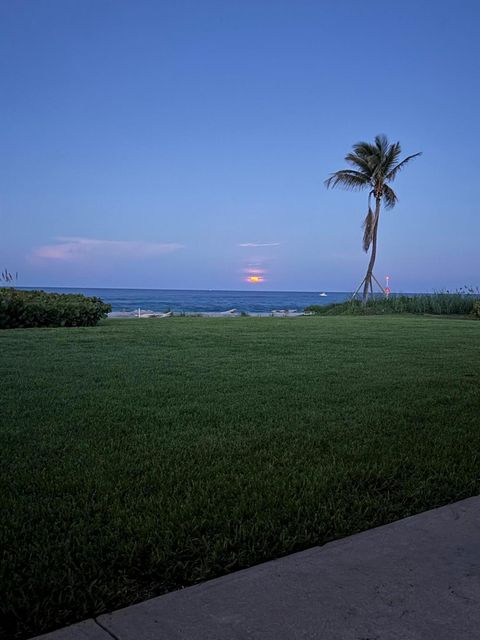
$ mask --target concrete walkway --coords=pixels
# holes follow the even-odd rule
[[[475,497],[337,541],[160,597],[42,636],[42,640],[205,640],[477,640],[480,636],[480,497]]]

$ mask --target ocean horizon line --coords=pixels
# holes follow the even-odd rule
[[[348,293],[350,290],[308,289],[272,289],[260,288],[254,289],[250,288],[240,289],[195,288],[166,288],[148,287],[94,286],[79,286],[73,285],[69,286],[43,285],[19,285],[14,288],[23,289],[75,289],[98,290],[111,290],[134,291],[174,291],[197,292],[224,292],[247,293],[318,293],[322,292],[333,293]]]
[[[104,286],[80,286],[72,285],[68,286],[64,285],[60,286],[52,285],[17,285],[13,288],[28,290],[42,290],[46,289],[57,290],[63,289],[68,290],[91,290],[146,291],[185,292],[214,293],[239,293],[244,294],[277,293],[316,294],[322,293],[333,294],[344,294],[353,293],[354,289],[305,289],[268,289],[264,288],[252,289],[248,288],[244,289],[191,288],[172,288],[138,287]],[[430,290],[392,290],[391,294],[402,295],[428,295],[441,292],[452,292],[448,289],[444,288],[434,288]]]

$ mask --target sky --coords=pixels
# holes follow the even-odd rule
[[[404,155],[423,152],[395,181],[399,202],[394,210],[381,213],[376,274],[381,281],[389,274],[392,291],[431,291],[480,284],[478,149],[480,129],[480,4],[475,0],[376,1],[287,0],[0,0],[0,265],[18,273],[21,286],[352,291],[362,281],[368,258],[362,250],[362,223],[367,207],[367,194],[325,189],[324,181],[332,171],[345,167],[344,157],[354,143],[382,133],[401,143]]]

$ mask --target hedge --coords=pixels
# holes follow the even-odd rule
[[[111,306],[103,302],[99,297],[89,297],[79,294],[68,294],[48,293],[40,290],[32,291],[20,290],[13,288],[0,288],[0,329],[42,327],[56,327],[61,326],[65,327],[94,326],[111,311]]]

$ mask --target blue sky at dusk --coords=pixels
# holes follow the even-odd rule
[[[21,286],[97,286],[171,288],[305,290],[352,290],[362,279],[368,262],[361,245],[367,194],[325,190],[323,180],[345,164],[343,159],[353,143],[383,133],[402,143],[404,155],[424,151],[394,182],[400,200],[395,210],[384,212],[380,225],[377,276],[391,275],[393,290],[418,291],[480,284],[480,219],[478,203],[478,142],[480,138],[480,3],[473,1],[338,2],[325,0],[155,0],[1,0],[0,5],[1,122],[0,167],[0,265],[19,272]],[[245,283],[246,275],[258,273],[266,280],[258,285]]]

